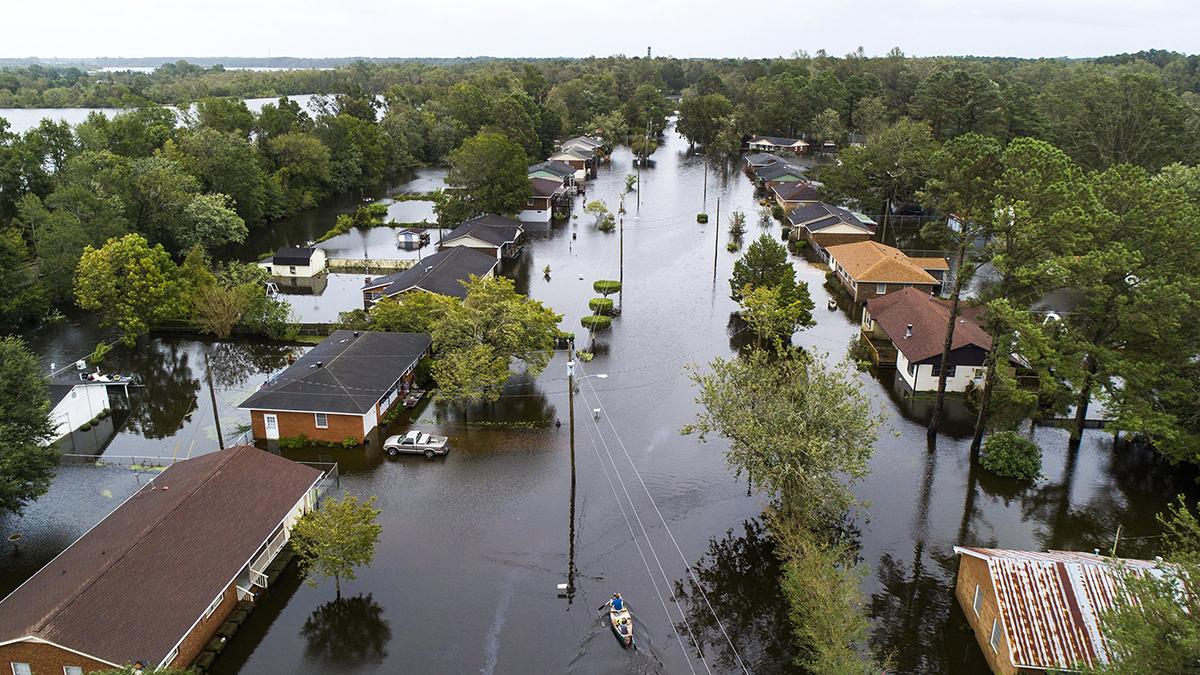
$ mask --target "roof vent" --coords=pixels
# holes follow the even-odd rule
[[[907,324],[906,326],[906,330],[905,337],[906,339],[911,337],[913,333],[913,325],[911,324]]]
[[[359,331],[356,330],[352,332],[353,337],[358,337],[359,335]]]
[[[315,365],[317,368],[321,368],[323,366],[323,362],[321,361],[317,361]]]
[[[1093,549],[1093,554],[1098,556],[1100,553],[1099,549],[1097,548],[1095,549]]]
[[[426,266],[426,273],[429,273],[433,270],[433,266]]]

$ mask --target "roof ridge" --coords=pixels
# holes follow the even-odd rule
[[[324,371],[337,385],[349,399],[357,404],[355,397],[338,378],[333,370],[326,369]],[[336,354],[329,362],[330,367],[342,356],[358,345],[363,340],[359,339]],[[368,331],[361,336],[364,338],[376,331]]]
[[[165,520],[178,511],[180,507],[213,479],[219,470],[251,446],[240,445],[210,455],[217,455],[221,452],[229,452],[228,456],[222,457],[206,478],[190,491],[172,508],[165,513],[152,526],[143,529],[141,534],[123,551],[100,569],[86,584],[75,591],[70,598],[59,604],[34,627],[34,632],[39,632],[56,617],[61,614],[72,605],[89,589],[108,573],[140,543],[161,526]],[[154,481],[162,477],[172,467],[169,467],[153,479],[146,486],[153,485]],[[140,494],[143,490],[139,490],[121,504],[126,503]],[[207,456],[181,460],[186,461]],[[78,539],[72,546],[79,544]]]

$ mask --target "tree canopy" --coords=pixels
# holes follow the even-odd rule
[[[58,458],[58,452],[45,445],[52,435],[53,427],[49,419],[50,405],[47,387],[38,360],[21,339],[13,337],[2,337],[0,343],[0,388],[4,394],[0,398],[0,512],[11,511],[20,512],[25,504],[46,492],[49,487]]]

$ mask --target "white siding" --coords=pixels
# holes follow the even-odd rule
[[[373,405],[370,410],[363,416],[363,431],[364,437],[370,433],[378,424],[378,420],[375,408]]]
[[[902,378],[914,391],[927,391],[936,392],[938,384],[938,376],[934,374],[932,364],[922,364],[915,366],[915,372],[910,372],[910,363],[902,352],[898,351],[896,367]],[[957,366],[954,375],[947,378],[946,391],[951,392],[964,392],[969,384],[976,379],[976,374],[981,379],[983,374],[983,366]]]
[[[550,222],[552,213],[550,209],[538,210],[540,209],[527,209],[520,212],[518,216],[518,220],[529,222]]]
[[[276,265],[270,260],[259,262],[260,266],[264,267],[272,276],[306,278],[322,273],[326,270],[327,257],[325,252],[321,249],[316,249],[311,257],[309,266],[299,265],[292,266],[286,265]]]
[[[93,419],[102,411],[111,407],[106,386],[100,385],[78,385],[72,389],[63,400],[58,403],[51,412],[50,419],[55,428],[51,442],[59,439]]]

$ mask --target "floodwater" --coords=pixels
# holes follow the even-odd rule
[[[20,134],[39,125],[42,119],[50,119],[56,121],[65,121],[72,125],[84,122],[91,112],[98,112],[107,116],[113,116],[126,110],[121,108],[0,108],[0,117],[8,121],[10,133]],[[279,97],[243,99],[252,112],[258,112],[267,103],[276,103]],[[286,97],[299,103],[307,111],[314,94],[301,94]]]
[[[620,234],[598,232],[587,215],[529,234],[524,255],[504,268],[522,289],[564,315],[563,326],[590,342],[579,324],[595,279],[623,277],[622,313],[610,330],[595,336],[595,361],[580,365],[577,375],[609,375],[583,380],[576,395],[573,443],[563,353],[538,378],[514,378],[501,401],[469,410],[426,404],[399,424],[449,434],[453,448],[448,457],[388,459],[376,447],[284,453],[300,460],[333,454],[341,465],[343,492],[377,499],[383,531],[373,564],[343,584],[343,603],[335,602],[332,582],[305,586],[293,569],[286,573],[213,665],[214,673],[425,672],[718,673],[750,672],[793,673],[786,617],[770,541],[756,519],[764,502],[725,466],[723,443],[678,434],[697,410],[685,367],[731,354],[739,339],[727,282],[738,254],[726,251],[728,214],[737,207],[749,214],[745,243],[763,231],[778,237],[778,225],[758,225],[753,187],[741,172],[709,171],[705,200],[703,163],[671,130],[643,174],[640,210],[634,193],[625,194],[622,273]],[[874,648],[891,656],[897,672],[980,672],[985,662],[953,600],[955,543],[1024,548],[1110,549],[1121,526],[1120,555],[1153,556],[1158,529],[1153,518],[1178,491],[1194,490],[1193,474],[1175,474],[1143,449],[1113,446],[1111,436],[1090,430],[1076,447],[1061,430],[1038,428],[1035,437],[1045,451],[1044,478],[1026,489],[972,470],[967,457],[971,416],[955,406],[935,452],[926,448],[923,422],[929,403],[904,398],[886,373],[859,375],[875,406],[887,416],[867,477],[854,490],[868,504],[856,521]],[[178,401],[163,430],[189,406],[196,421],[208,405],[202,379],[203,341],[154,339],[127,365],[150,370],[138,360],[161,360],[164,376],[132,408],[131,419],[146,419],[147,398]],[[21,521],[0,523],[41,541],[46,557],[103,514],[90,504],[48,500],[65,489],[60,484]],[[822,268],[794,257],[797,274],[811,286],[818,323],[794,341],[839,361],[858,326],[844,311],[827,311]],[[597,610],[615,590],[624,593],[636,615],[637,650],[621,649]],[[588,186],[588,199],[603,199],[616,211],[632,157],[622,149]],[[108,452],[158,445],[166,456],[208,427],[184,425],[152,439],[122,431]],[[61,363],[91,350],[92,339],[63,329],[35,346]],[[225,385],[227,396],[255,386],[280,353],[251,358],[250,342],[241,346],[243,383]],[[321,305],[349,310],[360,303],[356,284],[331,281],[321,297]],[[31,552],[19,568],[0,561],[5,579],[34,570]],[[291,224],[278,241],[296,244],[306,225]],[[57,504],[65,508],[58,518],[26,522]],[[698,226],[695,214],[708,211],[711,223]],[[566,598],[555,590],[562,582],[573,586]]]

